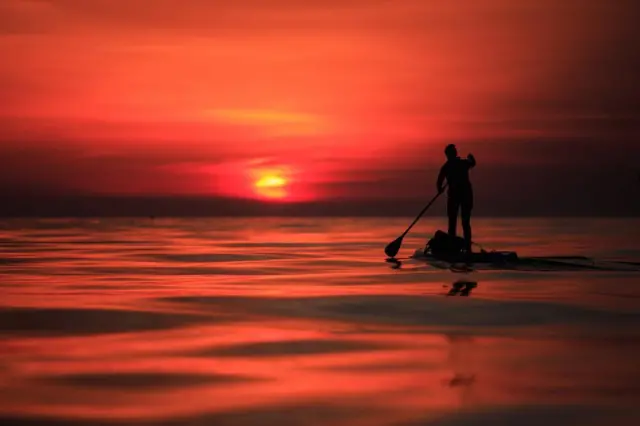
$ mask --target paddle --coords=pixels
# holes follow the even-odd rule
[[[443,192],[438,192],[432,199],[423,209],[416,218],[400,237],[399,237],[390,243],[385,247],[385,253],[388,257],[393,258],[397,255],[402,244],[403,239],[405,236],[421,217],[429,208],[436,200],[441,194]],[[444,187],[443,190],[444,193]]]

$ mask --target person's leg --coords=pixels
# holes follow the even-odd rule
[[[448,234],[453,237],[455,237],[457,232],[457,223],[458,211],[460,206],[459,197],[449,196],[447,202],[448,228]]]
[[[473,195],[470,189],[469,192],[462,198],[461,207],[461,219],[464,237],[466,245],[466,250],[471,253],[472,241],[472,231],[470,222],[471,218],[471,214],[473,207]]]
[[[455,237],[457,234],[457,226],[458,214],[460,207],[459,200],[455,197],[449,196],[447,203],[448,227],[448,234]]]

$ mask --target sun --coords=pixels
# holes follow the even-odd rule
[[[255,186],[258,188],[278,188],[286,186],[286,181],[283,177],[275,175],[266,175],[261,178],[256,182]]]
[[[263,197],[271,199],[282,199],[286,198],[288,194],[286,190],[288,182],[282,175],[276,174],[264,174],[256,180],[254,184],[257,194]]]

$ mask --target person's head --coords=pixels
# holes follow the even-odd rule
[[[444,152],[448,160],[451,160],[457,157],[457,150],[454,144],[450,144],[445,148]]]

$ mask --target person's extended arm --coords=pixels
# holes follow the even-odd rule
[[[442,193],[444,189],[443,188],[444,178],[445,180],[446,174],[446,165],[447,164],[443,165],[439,173],[437,180],[437,189],[438,193]]]
[[[469,168],[471,168],[475,167],[476,163],[475,156],[474,158],[473,154],[468,154],[467,159],[467,160],[469,163]]]

